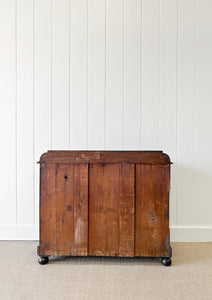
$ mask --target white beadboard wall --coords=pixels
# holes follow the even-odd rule
[[[171,184],[170,209],[171,241],[212,241],[212,46],[212,0],[0,0],[0,157],[1,161],[0,184],[0,239],[38,239],[39,207],[39,167],[36,163],[42,153],[50,149],[161,150],[169,154],[173,162]]]

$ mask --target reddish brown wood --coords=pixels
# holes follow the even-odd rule
[[[56,164],[51,164],[51,167],[44,164],[40,168],[40,247],[39,251],[41,254],[52,255],[57,253],[56,250],[56,212],[55,208],[56,196],[55,190],[56,168]]]
[[[170,256],[169,235],[168,207],[169,185],[169,165],[146,165],[136,164],[136,202],[135,225],[135,256],[156,256],[163,257]]]
[[[134,189],[135,183],[135,179],[134,175],[135,169],[135,164],[125,164],[120,166],[120,172],[121,170],[120,177],[120,209],[119,213],[120,217],[119,222],[119,256],[134,256],[134,209],[135,187]]]
[[[170,163],[170,159],[167,154],[165,154],[161,151],[49,151],[43,154],[40,159],[40,162],[57,163],[107,163],[111,164],[113,163],[117,164],[122,163],[131,163],[136,164],[134,163],[151,164],[161,164]]]
[[[118,256],[119,238],[119,175],[120,177],[119,170],[119,165],[115,164],[112,165],[110,164],[103,165],[104,170],[103,181],[103,201],[105,217],[105,221],[106,235],[105,240],[106,242],[105,255],[112,256]]]
[[[74,171],[75,173],[73,177],[74,181],[74,255],[88,255],[88,164],[75,164],[74,167]]]
[[[82,164],[78,165],[70,164],[50,164],[48,170],[46,165],[42,165],[41,170],[45,172],[41,174],[41,204],[40,208],[41,218],[40,253],[47,255],[87,255],[88,245],[88,164]],[[45,175],[46,169],[47,171],[47,178]]]
[[[56,173],[56,182],[55,186],[56,192],[56,205],[55,209],[56,217],[57,242],[57,255],[74,255],[74,222],[73,224],[74,216],[74,164],[57,164]]]
[[[103,164],[90,164],[89,169],[89,255],[104,255],[105,251],[105,239],[106,233],[105,218],[103,198]]]
[[[114,165],[106,164],[105,165],[99,164],[91,164],[90,168],[89,181],[89,255],[107,255],[118,256],[119,231],[119,165],[113,164]]]
[[[168,219],[169,211],[168,205],[169,201],[170,162],[169,157],[161,152],[133,151],[50,151],[41,156],[40,209],[40,242],[39,255],[85,255],[126,256],[148,256],[169,257],[171,253],[169,237],[169,223]]]

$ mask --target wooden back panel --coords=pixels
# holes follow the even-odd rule
[[[152,164],[149,160],[155,152],[150,152],[150,157],[146,151],[142,157],[142,163],[140,163],[139,152],[129,152],[129,162],[127,162],[127,151],[122,154],[119,162],[116,151],[113,158],[112,152],[97,152],[93,151],[87,152],[80,151],[80,157],[83,161],[77,162],[77,151],[53,151],[49,156],[45,154],[41,159],[40,212],[40,255],[75,255],[124,256],[128,257],[137,256],[170,256],[169,233],[169,223],[168,219],[169,211],[168,205],[169,197],[170,159],[167,164],[167,155],[163,156],[162,152],[156,152]],[[108,163],[110,158],[113,163]]]
[[[104,164],[91,164],[89,170],[89,255],[122,256],[134,256],[134,172],[134,164]]]
[[[153,256],[166,257],[170,256],[169,233],[169,183],[170,165],[148,165],[136,164],[136,200],[135,223],[135,256]]]
[[[40,253],[47,255],[87,255],[88,245],[88,164],[52,164],[48,165],[44,164],[41,167],[41,184],[40,207]]]

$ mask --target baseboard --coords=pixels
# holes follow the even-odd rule
[[[171,227],[170,230],[170,238],[171,242],[212,242],[212,227]]]
[[[171,242],[212,242],[212,227],[171,227],[170,232],[170,236]],[[0,225],[0,240],[38,240],[39,238],[39,228],[38,226],[28,225]]]
[[[0,225],[0,240],[38,240],[39,238],[39,227],[34,225]]]

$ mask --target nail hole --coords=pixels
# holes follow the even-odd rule
[[[69,178],[65,175],[64,178],[67,179]]]

